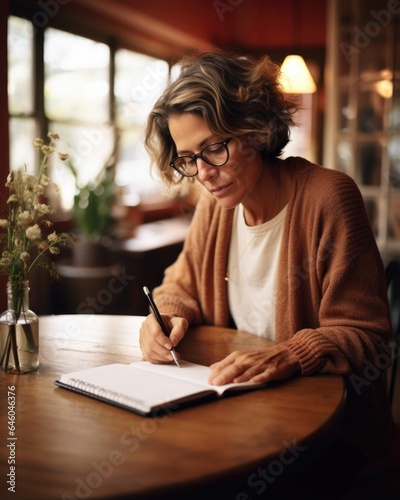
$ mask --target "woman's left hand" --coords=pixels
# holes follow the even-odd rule
[[[245,382],[250,380],[257,383],[263,383],[274,380],[282,380],[290,377],[301,371],[301,367],[298,359],[289,349],[284,346],[275,345],[261,349],[253,350],[235,351],[222,360],[211,365],[211,373],[208,382],[214,385],[223,385],[229,383]]]

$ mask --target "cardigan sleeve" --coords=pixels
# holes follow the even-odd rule
[[[330,171],[319,178],[319,187],[325,181],[325,190],[320,188],[323,194],[315,192],[313,182],[309,178],[304,191],[309,199],[320,200],[310,202],[309,210],[292,209],[292,230],[301,228],[302,236],[297,248],[287,248],[288,277],[301,265],[302,273],[297,273],[296,279],[286,279],[286,285],[280,289],[280,304],[284,294],[291,310],[289,323],[282,320],[283,324],[293,332],[282,341],[299,357],[303,374],[322,372],[345,374],[357,373],[363,374],[368,363],[376,366],[380,365],[382,356],[387,350],[387,344],[392,334],[391,330],[383,265],[358,188],[350,178],[339,172]]]

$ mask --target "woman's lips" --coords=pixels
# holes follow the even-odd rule
[[[221,186],[220,186],[210,189],[210,192],[216,197],[224,195],[227,190],[229,189],[232,184],[232,182]]]

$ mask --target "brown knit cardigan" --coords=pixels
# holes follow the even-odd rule
[[[290,158],[285,161],[293,173],[295,180],[295,191],[287,207],[279,264],[276,309],[276,342],[284,344],[298,356],[304,376],[316,373],[332,373],[345,375],[348,389],[347,412],[342,434],[370,458],[386,451],[392,430],[390,409],[386,393],[382,360],[388,356],[386,346],[391,336],[391,331],[383,266],[359,190],[351,178],[339,171],[323,168],[300,158]],[[154,296],[161,312],[176,314],[186,318],[190,324],[229,325],[229,309],[226,276],[233,211],[224,209],[205,191],[199,199],[183,250],[175,263],[166,270],[163,283],[154,290]],[[370,376],[371,366],[379,368]]]

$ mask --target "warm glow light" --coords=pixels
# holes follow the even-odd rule
[[[393,84],[391,81],[387,80],[381,80],[375,84],[375,88],[378,93],[384,98],[388,99],[392,97],[393,91]]]
[[[286,57],[281,67],[281,77],[280,81],[285,92],[288,93],[304,94],[313,93],[317,90],[315,83],[302,57],[297,55],[291,55]]]

